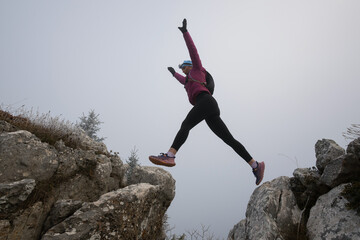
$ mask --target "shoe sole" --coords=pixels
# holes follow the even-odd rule
[[[261,170],[261,179],[255,184],[258,185],[262,182],[264,176],[265,164],[264,162],[260,162],[262,163],[258,163],[262,165],[262,168],[260,168]]]
[[[162,161],[155,158],[149,157],[149,159],[153,164],[160,165],[168,167],[172,167],[176,165],[175,163],[173,164],[165,163]]]

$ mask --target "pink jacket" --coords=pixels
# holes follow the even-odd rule
[[[188,31],[183,34],[188,49],[193,66],[191,71],[189,72],[188,77],[195,80],[202,82],[206,82],[206,72],[205,68],[203,68],[201,61],[194,43]],[[210,93],[208,89],[206,87],[199,83],[194,81],[187,81],[187,84],[186,81],[186,77],[176,72],[174,76],[181,84],[185,85],[185,88],[187,92],[189,100],[192,105],[195,105],[196,96],[201,92],[208,92]]]

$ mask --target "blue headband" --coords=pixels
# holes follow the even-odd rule
[[[186,66],[192,66],[192,61],[188,60],[186,60],[181,64],[179,66],[180,70],[181,69],[185,67]]]

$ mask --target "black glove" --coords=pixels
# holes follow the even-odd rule
[[[182,27],[178,27],[181,32],[183,33],[187,32],[187,21],[185,18],[182,23],[184,25]]]
[[[170,67],[168,67],[168,69],[171,73],[174,77],[175,72],[174,68]]]

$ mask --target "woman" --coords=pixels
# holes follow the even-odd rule
[[[207,124],[213,132],[227,144],[234,149],[236,153],[240,156],[252,167],[256,180],[256,185],[259,185],[263,178],[264,174],[265,166],[264,162],[257,163],[247,151],[244,146],[233,137],[220,117],[220,111],[217,103],[206,87],[206,71],[203,67],[196,48],[188,31],[187,30],[187,22],[185,18],[183,21],[183,26],[179,28],[183,35],[192,61],[184,61],[179,67],[186,76],[185,77],[178,73],[171,67],[167,68],[171,73],[180,83],[184,85],[188,95],[189,100],[193,107],[183,122],[180,129],[177,134],[171,147],[166,154],[162,153],[157,156],[150,156],[149,158],[152,163],[169,167],[175,166],[175,156],[177,152],[186,140],[191,129],[203,120],[205,120]]]

